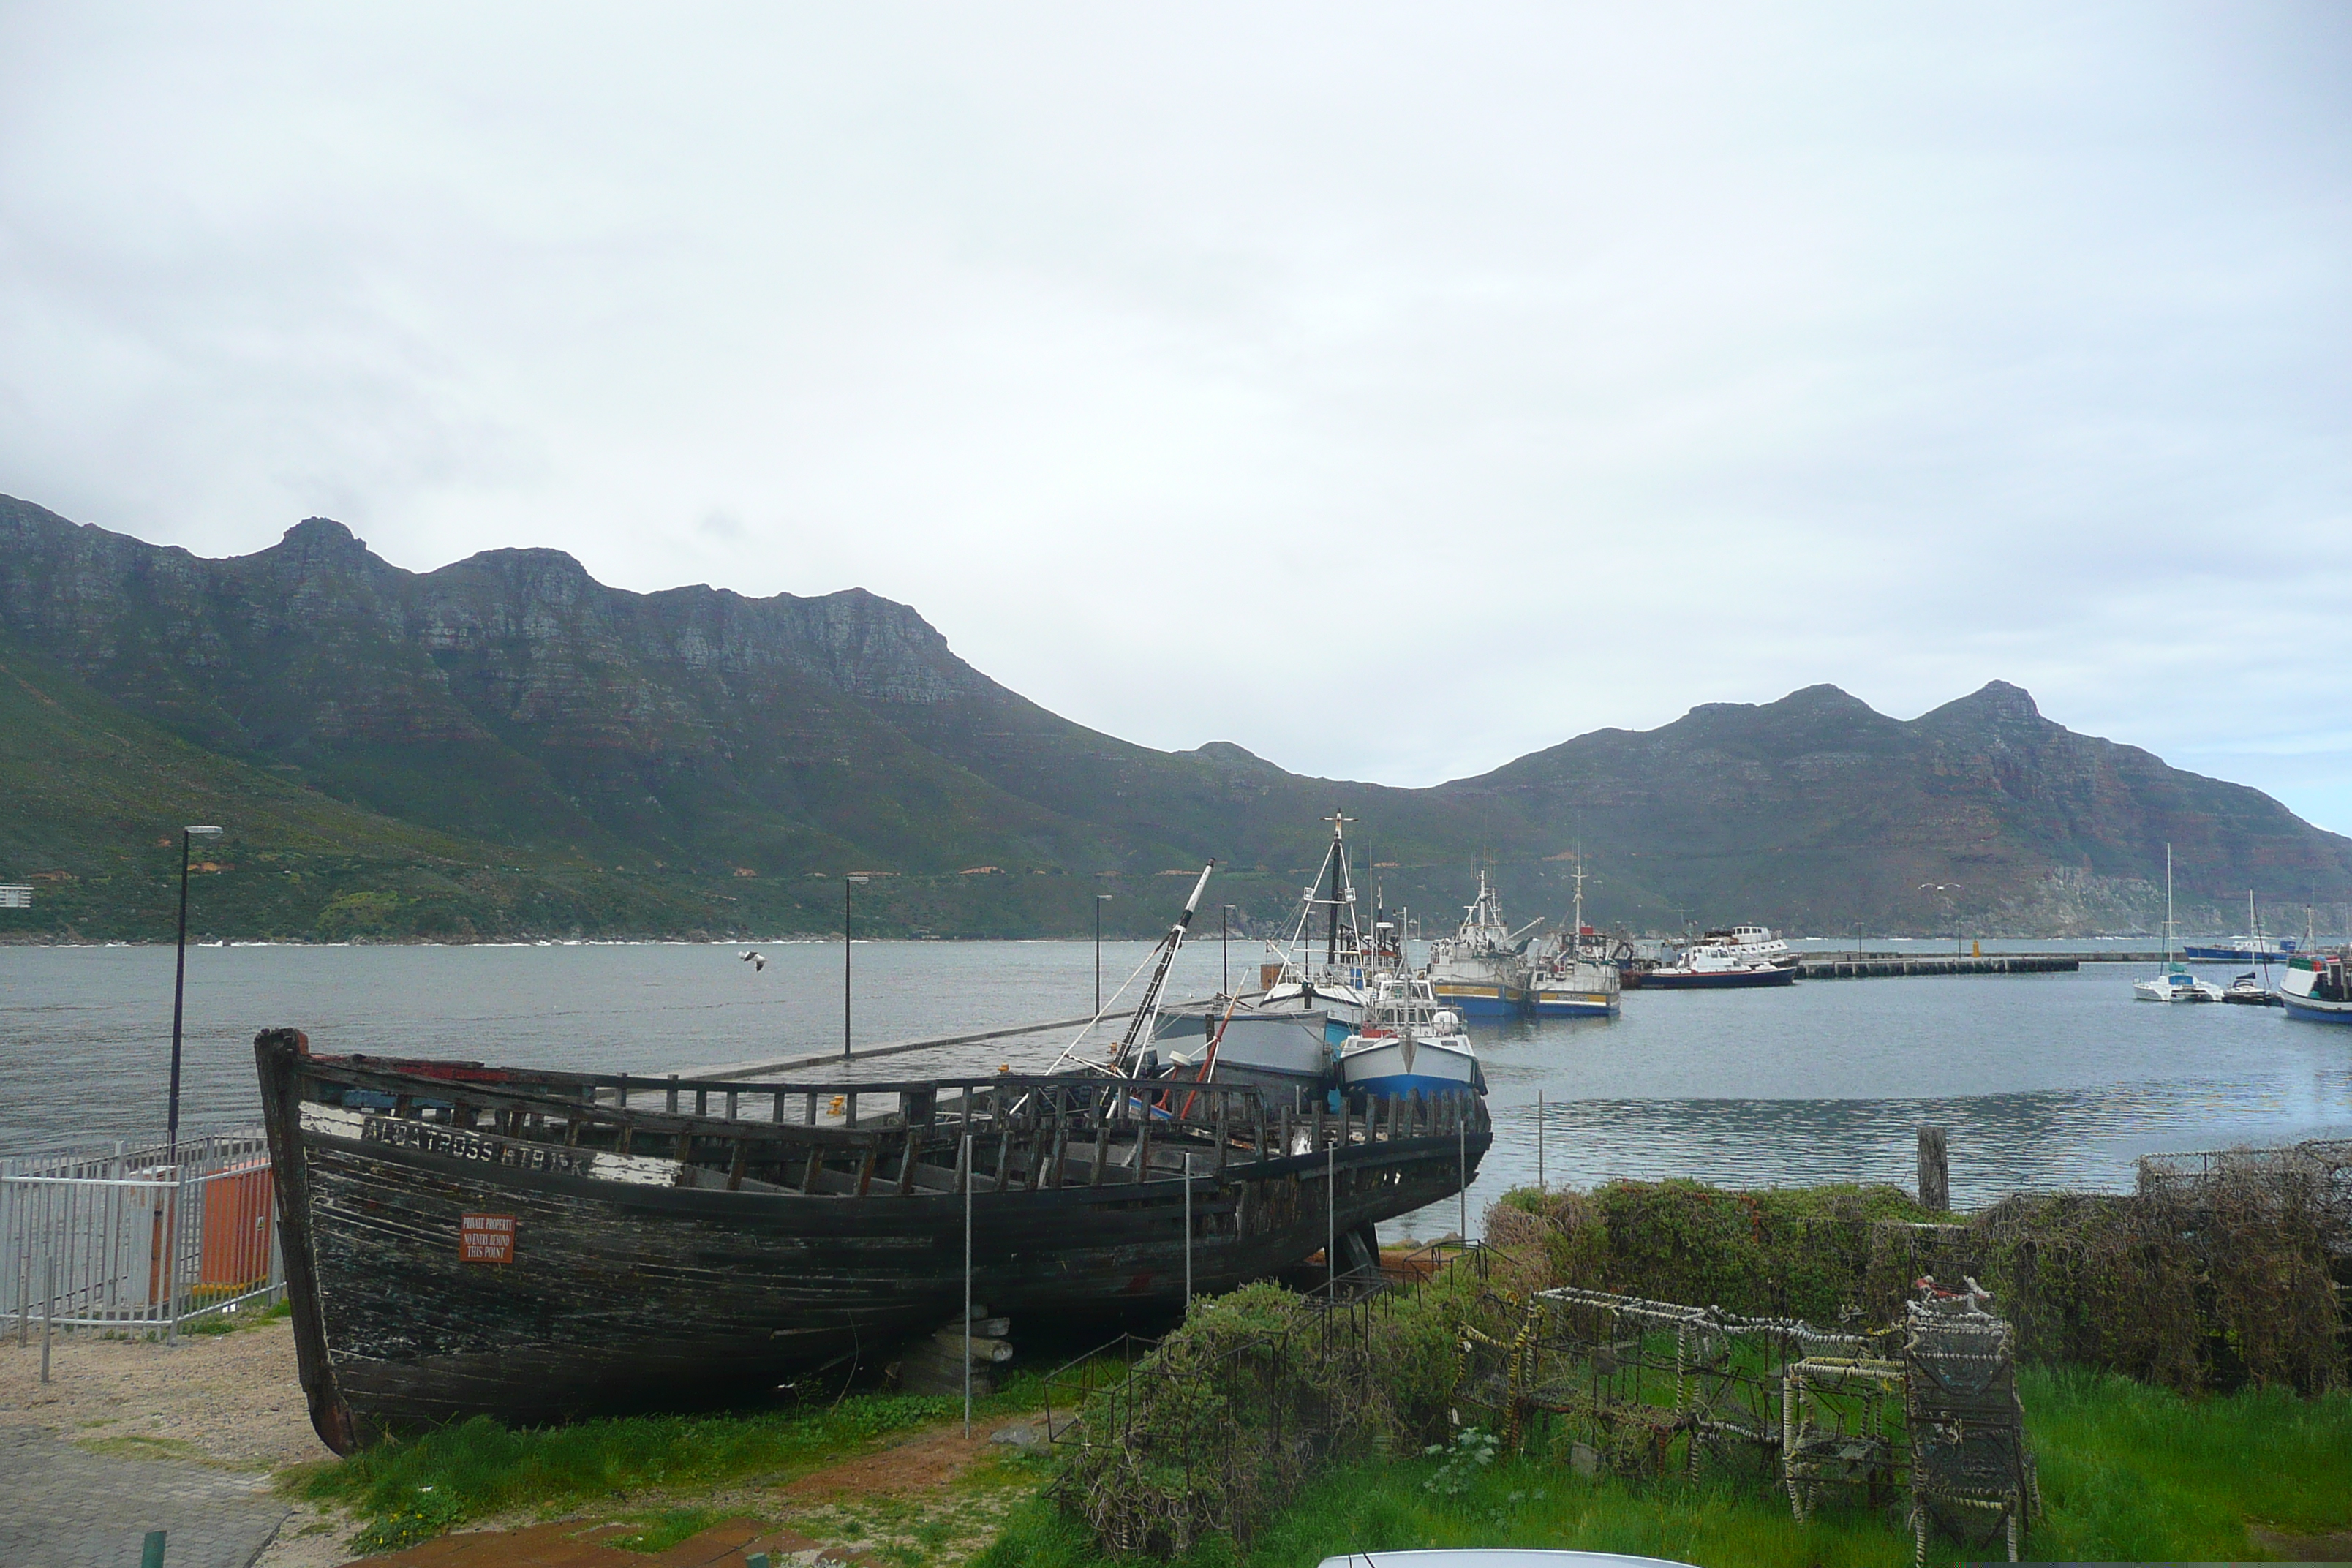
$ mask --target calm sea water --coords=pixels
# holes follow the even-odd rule
[[[2292,1022],[2273,1009],[2158,1006],[2132,1000],[2133,965],[2091,964],[2073,974],[1810,982],[1771,992],[1628,994],[1621,1019],[1478,1026],[1498,1141],[1466,1203],[1470,1223],[1504,1186],[1543,1177],[1555,1184],[1680,1175],[1738,1184],[1911,1180],[1916,1124],[1948,1126],[1956,1199],[1974,1205],[2020,1188],[2127,1186],[2140,1153],[2352,1134],[2352,1030]],[[742,947],[674,943],[485,947],[229,947],[190,950],[183,1121],[190,1130],[249,1123],[256,1114],[249,1039],[264,1026],[302,1026],[319,1047],[650,1072],[837,1049],[841,1041],[842,947],[808,942],[762,945],[764,971],[739,960]],[[173,958],[170,948],[0,948],[0,1154],[160,1132],[167,1077]],[[854,951],[853,1027],[858,1046],[1085,1015],[1093,1005],[1094,955],[1090,942],[858,942]],[[1075,1028],[856,1063],[845,1076],[872,1079],[1000,1066],[1041,1068],[1073,1042]],[[1219,943],[1189,946],[1171,984],[1171,995],[1202,997],[1222,984]],[[1450,1202],[1391,1226],[1399,1237],[1453,1231],[1462,1206]],[[1106,995],[1147,955],[1145,944],[1105,944]],[[1235,942],[1234,974],[1254,972],[1259,949]],[[845,1077],[838,1065],[793,1077]]]

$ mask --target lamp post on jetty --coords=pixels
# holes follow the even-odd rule
[[[851,942],[851,890],[854,886],[865,884],[869,879],[865,875],[850,874],[845,876],[844,928],[844,1058],[846,1061],[851,1057],[852,998]]]
[[[175,968],[167,1115],[167,1160],[175,1163],[182,1072],[184,1000],[189,882],[193,837],[217,837],[223,830],[217,826],[186,826],[183,831],[183,858],[179,894]]]
[[[1094,897],[1095,931],[1094,936],[1094,1016],[1098,1023],[1102,1009],[1101,988],[1101,927],[1103,905],[1114,898],[1113,894],[1097,892]]]

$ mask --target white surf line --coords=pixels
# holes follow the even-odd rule
[[[867,1058],[986,1041],[1073,1027],[1089,1023],[1096,1016],[1091,1014],[1066,1019],[1044,1021],[983,1031],[887,1043],[852,1051],[846,1058],[839,1051],[787,1058],[758,1059],[681,1070],[677,1076],[681,1083],[736,1079]],[[1162,1012],[1207,1005],[1210,998],[1162,1005]],[[1134,1009],[1102,1014],[1104,1021],[1131,1016]],[[649,1075],[655,1082],[663,1081],[658,1075]]]

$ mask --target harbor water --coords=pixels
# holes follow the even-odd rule
[[[1685,1176],[1740,1186],[1841,1181],[1911,1183],[1916,1125],[1949,1129],[1954,1201],[1968,1207],[2020,1189],[2127,1187],[2140,1153],[2352,1135],[2352,1031],[2290,1021],[2274,1009],[2136,1004],[2130,985],[2145,966],[2088,963],[2076,973],[1805,982],[1774,990],[1625,994],[1621,1018],[1475,1025],[1497,1141],[1465,1205],[1446,1203],[1389,1226],[1395,1238],[1439,1237],[1515,1183],[1586,1186],[1609,1178]],[[842,945],[811,942],[761,945],[764,968],[741,960],[742,947],[681,943],[331,947],[241,945],[189,952],[182,1123],[189,1131],[251,1123],[257,1115],[250,1037],[261,1026],[301,1026],[320,1049],[658,1073],[731,1062],[837,1053],[842,1042]],[[0,1155],[160,1133],[168,1069],[173,953],[168,947],[0,947]],[[1090,942],[857,942],[852,952],[852,1028],[856,1047],[1088,1014],[1096,973]],[[1118,1025],[1082,1040],[1077,1027],[789,1071],[793,1079],[882,1079],[1002,1066],[1036,1071],[1070,1047],[1101,1060]],[[1214,935],[1186,949],[1169,984],[1171,997],[1202,998],[1221,986],[1224,958]],[[1147,958],[1148,943],[1103,946],[1106,998]],[[1236,940],[1230,952],[1234,977],[1255,977],[1260,948]]]

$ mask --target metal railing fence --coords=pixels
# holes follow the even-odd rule
[[[0,1160],[0,1331],[26,1343],[35,1329],[173,1336],[197,1320],[269,1305],[283,1290],[269,1152],[258,1128],[184,1139],[175,1148],[126,1146]]]

